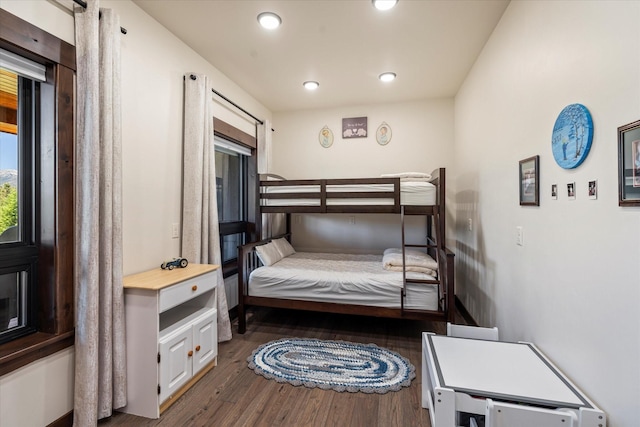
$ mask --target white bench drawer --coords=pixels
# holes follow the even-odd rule
[[[217,279],[216,270],[174,285],[161,289],[159,295],[159,312],[163,312],[198,296],[215,288],[217,284]]]

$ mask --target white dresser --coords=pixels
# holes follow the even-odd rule
[[[156,269],[124,277],[127,355],[127,381],[128,403],[121,411],[150,418],[156,418],[191,386],[216,365],[218,349],[217,342],[217,313],[216,304],[217,280],[216,270],[218,265],[190,264],[185,268],[170,270]]]

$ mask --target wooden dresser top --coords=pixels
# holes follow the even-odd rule
[[[188,264],[187,268],[176,268],[172,270],[158,268],[140,273],[125,276],[123,280],[123,285],[124,289],[131,288],[153,290],[158,290],[218,269],[220,265],[202,264]]]

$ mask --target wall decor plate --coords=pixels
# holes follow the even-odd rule
[[[587,108],[581,104],[570,104],[563,109],[557,118],[553,129],[552,140],[552,150],[555,161],[561,167],[565,169],[570,169],[575,168],[581,164],[587,156],[590,150],[593,138],[593,122],[590,114]]]
[[[319,143],[325,148],[329,148],[333,143],[334,139],[333,132],[326,126],[324,126],[319,133]]]
[[[386,122],[382,122],[382,123],[378,128],[376,132],[376,139],[379,145],[387,145],[390,141],[392,137],[392,131],[390,127]]]

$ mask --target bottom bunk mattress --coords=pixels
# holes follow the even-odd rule
[[[268,267],[262,266],[253,271],[249,278],[249,296],[346,304],[394,308],[401,308],[401,290],[403,285],[402,272],[390,271],[383,268],[382,255],[342,254],[297,252]],[[424,284],[408,283],[404,308],[409,309],[438,311],[438,284]],[[423,273],[407,272],[407,278],[429,280],[436,278]]]

